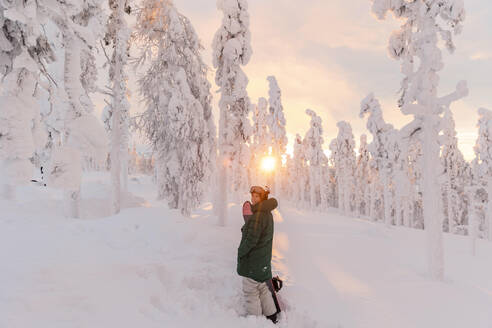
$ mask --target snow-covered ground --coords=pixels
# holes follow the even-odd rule
[[[118,215],[108,218],[109,175],[94,172],[85,176],[82,193],[84,219],[66,219],[61,216],[61,194],[57,191],[33,185],[18,190],[18,203],[0,202],[0,327],[274,327],[263,318],[244,317],[241,300],[241,282],[236,273],[236,255],[242,221],[238,206],[230,204],[228,227],[219,227],[210,205],[206,204],[188,220],[154,200],[155,191],[149,177],[134,177],[130,182],[131,195],[125,197],[126,208]],[[279,293],[287,306],[280,327],[419,327],[455,327],[492,328],[492,243],[479,240],[476,257],[470,256],[470,241],[465,237],[445,235],[446,279],[444,283],[431,282],[426,278],[425,237],[423,231],[392,227],[331,213],[313,213],[293,208],[280,200],[279,210],[275,214],[276,225],[274,259],[275,272],[285,279],[285,288]]]

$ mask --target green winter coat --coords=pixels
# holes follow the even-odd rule
[[[242,228],[242,237],[240,245],[238,249],[238,256],[237,273],[241,276],[253,279],[258,282],[263,282],[272,279],[271,264],[274,227],[272,212],[278,205],[276,198],[271,198],[252,206],[253,216],[246,222]]]

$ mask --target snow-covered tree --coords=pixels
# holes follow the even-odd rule
[[[341,212],[348,214],[352,213],[353,204],[354,202],[355,182],[354,178],[356,157],[355,152],[355,143],[354,138],[350,124],[344,120],[337,123],[339,131],[334,143],[330,144],[330,148],[334,155],[334,161],[337,179],[338,195],[338,207]]]
[[[485,210],[486,215],[485,220],[488,227],[488,239],[492,241],[492,111],[481,107],[478,111],[479,115],[478,128],[478,137],[474,149],[476,156],[474,161],[476,168],[476,174],[478,178],[486,188],[487,195],[488,199]]]
[[[476,255],[476,241],[479,236],[480,227],[484,211],[486,210],[487,204],[487,194],[485,189],[478,184],[473,184],[466,189],[468,194],[469,200],[469,207],[468,211],[469,215],[468,220],[468,234],[470,239],[471,247],[471,251],[472,255]]]
[[[370,173],[370,153],[368,149],[367,138],[366,134],[362,134],[360,138],[360,142],[358,155],[355,170],[355,209],[356,213],[360,216],[368,216],[370,212],[371,195],[370,188],[371,178]]]
[[[217,131],[212,110],[212,102],[211,85],[207,76],[209,68],[205,63],[202,56],[202,52],[204,48],[189,18],[183,15],[178,12],[179,18],[183,27],[183,34],[180,38],[184,38],[184,45],[176,47],[177,55],[180,59],[179,60],[180,65],[184,70],[186,74],[186,78],[192,94],[199,102],[203,110],[203,119],[205,123],[204,137],[202,141],[202,147],[205,163],[204,169],[205,175],[205,183],[209,182],[215,172],[217,151]]]
[[[369,115],[367,123],[367,128],[373,136],[373,140],[369,146],[369,150],[372,156],[373,164],[377,171],[379,182],[383,186],[383,199],[380,200],[383,206],[384,212],[384,220],[388,226],[391,221],[391,206],[392,200],[390,188],[390,182],[391,162],[388,155],[388,150],[390,135],[395,133],[392,125],[385,122],[383,118],[381,107],[378,101],[372,93],[361,101],[360,118],[364,117],[365,115]],[[377,208],[377,197],[373,192],[371,211],[372,220],[376,218]],[[373,178],[373,191],[377,191],[377,186],[375,185],[378,181]]]
[[[422,170],[423,172],[422,163],[422,143],[418,140],[410,139],[405,147],[408,158],[408,178],[410,182],[410,204],[408,216],[410,222],[408,222],[409,226],[412,227],[422,229],[424,228],[422,205],[423,205],[421,188],[422,182]]]
[[[195,70],[201,65],[199,41],[188,20],[176,10],[171,1],[157,0],[145,0],[137,15],[137,25],[136,38],[143,46],[139,63],[149,62],[149,66],[143,77],[139,81],[140,92],[144,98],[146,109],[138,123],[139,127],[150,141],[156,155],[156,169],[158,188],[158,197],[167,199],[170,207],[180,209],[184,215],[188,215],[202,200],[212,161],[211,157],[214,147],[210,124],[211,114],[200,101],[208,101],[209,97],[201,97],[202,88],[195,96],[192,88],[201,85],[205,70]]]
[[[0,115],[0,184],[3,196],[10,199],[15,197],[15,186],[20,183],[27,183],[31,177],[32,169],[30,161],[34,154],[36,142],[41,142],[40,115],[36,100],[39,90],[39,83],[48,84],[49,75],[45,66],[56,59],[51,44],[43,32],[41,24],[47,17],[38,3],[33,1],[0,1],[0,77],[2,77],[0,88],[0,101],[2,108]]]
[[[107,24],[107,29],[105,37],[105,43],[113,47],[112,55],[109,59],[109,80],[112,84],[111,89],[112,96],[110,109],[111,129],[111,150],[110,154],[111,162],[111,174],[112,192],[111,209],[113,214],[119,213],[121,206],[121,188],[125,192],[127,188],[128,172],[128,143],[129,139],[128,120],[129,103],[127,97],[127,76],[125,70],[127,64],[130,32],[124,15],[129,12],[129,8],[127,0],[108,0],[108,4],[111,11]]]
[[[47,12],[51,21],[56,25],[61,36],[64,49],[63,92],[59,94],[63,100],[63,119],[64,123],[61,144],[56,146],[54,150],[55,156],[51,158],[48,171],[48,179],[52,185],[65,189],[65,210],[67,215],[71,217],[79,217],[80,185],[72,182],[81,180],[82,165],[80,161],[85,157],[90,157],[98,162],[103,161],[106,157],[107,142],[104,130],[93,115],[94,106],[89,95],[97,90],[97,72],[93,53],[98,41],[103,35],[104,13],[99,0],[86,0],[80,1],[72,0],[59,3],[55,9]],[[63,186],[63,181],[67,181],[66,176],[73,177],[73,181]]]
[[[314,209],[318,208],[322,209],[326,209],[328,205],[327,196],[325,189],[323,172],[327,164],[328,160],[322,148],[324,142],[323,137],[322,119],[313,111],[308,108],[305,113],[311,117],[310,125],[310,129],[307,131],[303,141],[305,159],[308,163],[309,183],[309,197],[311,208]]]
[[[458,140],[456,136],[455,124],[452,113],[449,109],[447,109],[442,120],[443,129],[442,140],[443,145],[441,158],[443,170],[443,179],[442,188],[444,200],[445,212],[447,219],[447,230],[451,233],[456,233],[456,226],[460,225],[463,211],[466,206],[463,199],[464,192],[465,192],[467,164],[461,152],[458,147]]]
[[[250,157],[247,145],[251,134],[251,129],[248,117],[248,113],[250,109],[250,101],[246,89],[248,80],[241,67],[248,63],[252,53],[249,26],[248,0],[217,0],[217,8],[223,12],[222,24],[216,33],[213,42],[213,65],[216,69],[215,83],[220,87],[221,97],[219,103],[220,112],[219,127],[219,138],[218,142],[220,155],[218,171],[218,195],[217,204],[220,224],[225,225],[227,201],[227,194],[231,187],[236,194],[240,191],[247,190],[247,169]],[[229,174],[231,178],[230,185],[227,184]]]
[[[267,111],[268,103],[265,98],[262,97],[258,99],[258,104],[254,106],[252,135],[251,152],[252,155],[250,169],[250,177],[253,184],[258,185],[256,184],[262,185],[266,184],[265,178],[259,168],[260,167],[262,158],[268,155],[271,144],[271,138],[268,126],[267,119],[268,115]]]
[[[425,227],[428,233],[428,257],[429,273],[433,279],[442,280],[444,276],[444,268],[442,236],[442,215],[440,211],[438,199],[439,192],[438,177],[440,148],[439,139],[441,114],[451,103],[467,94],[466,82],[458,83],[456,91],[449,95],[441,98],[437,96],[439,78],[437,73],[443,68],[441,51],[438,44],[440,38],[450,52],[454,50],[453,35],[461,32],[461,24],[464,20],[465,14],[463,0],[418,0],[409,2],[402,0],[393,1],[383,0],[372,0],[372,10],[379,19],[384,19],[388,11],[392,12],[395,17],[402,19],[403,23],[400,30],[393,33],[390,38],[388,48],[391,57],[402,61],[401,68],[405,76],[401,85],[401,96],[398,104],[404,114],[413,115],[414,119],[404,131],[409,133],[405,137],[420,137],[423,147],[423,182],[422,186]]]
[[[307,199],[306,192],[306,188],[308,175],[307,168],[307,161],[305,152],[304,145],[302,137],[297,133],[294,142],[293,156],[292,163],[293,161],[290,182],[291,193],[292,197],[291,200],[298,206],[302,206]]]
[[[281,174],[282,156],[286,151],[287,139],[285,126],[286,122],[283,111],[283,108],[281,100],[281,92],[276,79],[274,76],[270,76],[266,79],[269,81],[269,114],[267,119],[272,139],[272,152],[277,164],[277,169],[275,170],[273,190],[278,194],[283,193],[280,189],[282,178]]]
[[[391,206],[394,213],[394,224],[409,226],[410,222],[411,193],[411,185],[409,179],[408,144],[401,139],[400,133],[396,130],[392,130],[388,136],[388,157],[389,161],[388,170],[388,174],[390,178],[391,185],[392,199]]]
[[[338,154],[338,150],[337,139],[332,139],[329,145],[330,155],[328,159],[328,162],[333,172],[334,185],[333,192],[333,202],[330,204],[335,208],[339,208],[339,194],[338,181],[339,179],[337,169],[337,159],[339,158]]]

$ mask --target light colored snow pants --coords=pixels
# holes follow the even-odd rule
[[[243,277],[243,291],[245,299],[246,310],[248,315],[254,315],[258,316],[263,314],[265,316],[269,316],[275,314],[277,311],[273,298],[272,294],[265,282],[261,283],[249,278]]]

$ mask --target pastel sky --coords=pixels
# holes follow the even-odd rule
[[[399,63],[389,58],[386,50],[388,37],[400,24],[390,14],[385,21],[379,21],[370,12],[371,1],[367,0],[249,0],[253,54],[251,61],[244,69],[249,78],[248,91],[252,102],[256,103],[259,96],[268,97],[267,75],[275,75],[282,90],[282,97],[287,123],[287,130],[291,142],[296,133],[303,135],[309,127],[309,120],[304,110],[308,108],[315,110],[323,119],[325,148],[337,134],[336,122],[342,120],[350,121],[357,141],[361,134],[366,133],[365,121],[358,116],[361,99],[373,91],[383,105],[385,119],[399,128],[411,119],[400,114],[396,106],[397,94],[401,77]],[[467,80],[470,91],[469,96],[453,105],[460,146],[468,160],[473,157],[473,146],[476,136],[477,109],[481,107],[492,108],[492,2],[484,0],[465,0],[467,15],[463,33],[455,38],[457,49],[453,55],[444,54],[445,67],[441,74],[440,94],[451,92],[459,80]],[[174,0],[176,7],[191,20],[205,47],[204,56],[208,65],[212,68],[211,57],[211,44],[215,32],[220,25],[222,17],[214,0]],[[218,101],[217,88],[214,83],[214,102]]]

